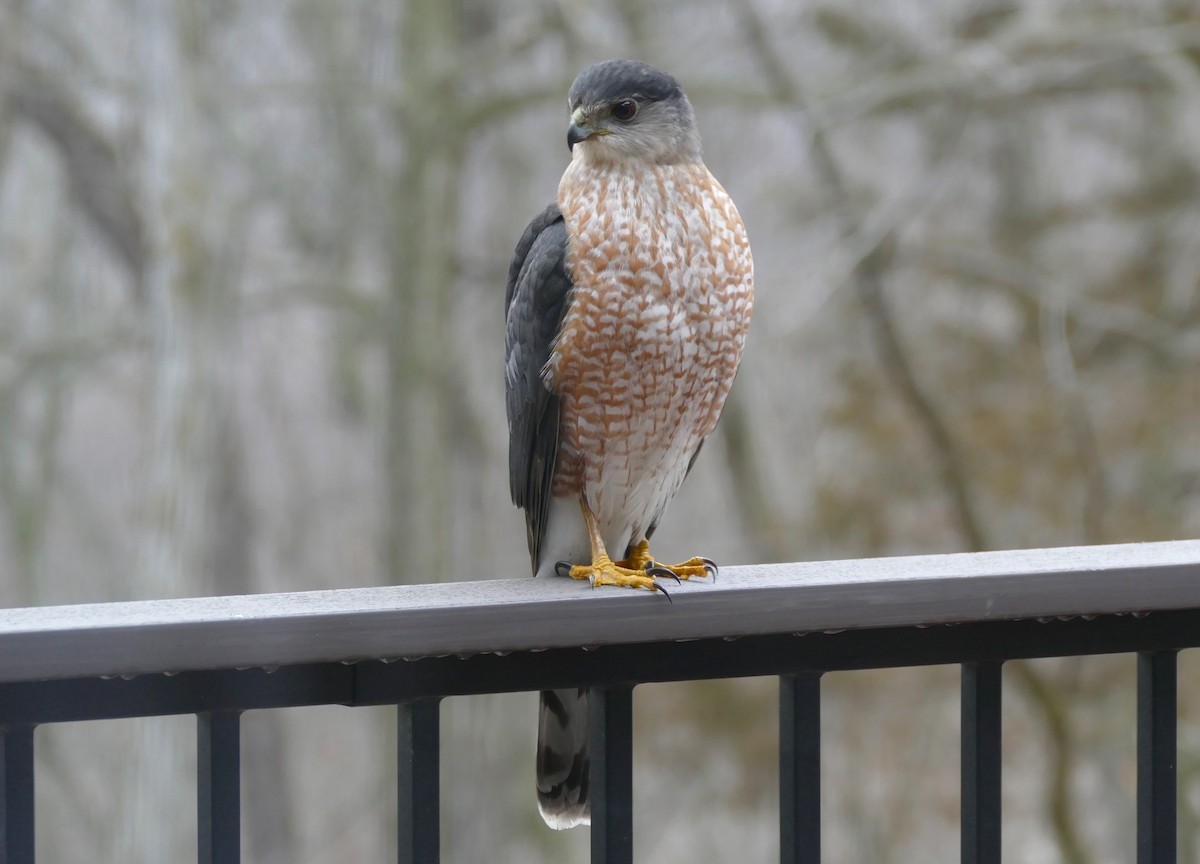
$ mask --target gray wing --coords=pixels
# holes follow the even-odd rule
[[[506,292],[506,327],[505,352],[506,402],[509,436],[510,492],[515,505],[525,510],[529,548],[534,571],[537,570],[558,446],[560,400],[543,383],[542,372],[550,356],[552,344],[560,329],[572,283],[564,268],[568,238],[565,224],[556,205],[552,204],[531,222],[518,243],[509,271]]]

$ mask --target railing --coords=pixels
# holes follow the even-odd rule
[[[77,720],[192,713],[198,715],[198,850],[201,864],[237,862],[240,854],[239,714],[245,710],[321,704],[398,705],[399,861],[432,862],[439,858],[439,699],[443,696],[592,686],[592,861],[632,862],[631,689],[644,682],[769,675],[780,677],[780,799],[781,861],[814,864],[820,860],[820,678],[823,671],[962,663],[961,857],[964,862],[1000,862],[1001,666],[1008,659],[1138,652],[1137,859],[1142,864],[1175,862],[1176,653],[1200,645],[1200,540],[1166,543],[726,568],[717,583],[684,583],[666,598],[632,590],[596,590],[568,580],[517,580],[10,610],[0,611],[0,862],[34,862],[34,731],[37,725]]]

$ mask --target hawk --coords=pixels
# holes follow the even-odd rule
[[[718,419],[740,362],[753,306],[753,265],[745,227],[731,199],[704,165],[693,108],[674,77],[646,63],[611,59],[582,70],[568,92],[570,162],[561,179],[556,200],[530,223],[517,245],[507,280],[505,362],[511,498],[525,513],[534,576],[557,574],[603,584],[665,591],[658,579],[716,575],[716,565],[699,556],[677,565],[663,565],[651,556],[648,542]],[[565,828],[589,822],[586,689],[543,691],[540,704],[537,779],[539,809],[550,827]]]

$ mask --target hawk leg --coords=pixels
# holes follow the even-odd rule
[[[632,547],[627,558],[616,563],[618,567],[636,571],[642,571],[663,577],[681,579],[709,576],[715,579],[718,572],[718,566],[709,558],[697,556],[679,564],[667,565],[657,562],[650,553],[649,541],[643,538]]]
[[[580,501],[590,540],[592,561],[590,565],[575,565],[568,568],[565,562],[560,562],[556,569],[566,571],[571,578],[581,580],[586,579],[591,581],[593,587],[611,585],[649,589],[667,593],[657,581],[658,577],[680,580],[696,576],[710,575],[715,577],[717,570],[716,565],[708,559],[697,557],[678,565],[667,567],[657,563],[650,554],[648,540],[641,539],[630,551],[629,558],[614,563],[606,551],[597,521],[582,494]]]

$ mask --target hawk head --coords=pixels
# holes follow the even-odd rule
[[[567,141],[575,156],[602,163],[635,160],[663,164],[700,160],[700,139],[692,106],[674,77],[648,64],[627,60],[608,60],[583,69],[571,86],[568,98],[571,120]]]

